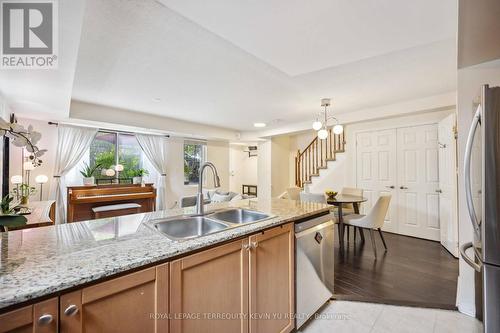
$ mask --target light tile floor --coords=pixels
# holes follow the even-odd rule
[[[473,318],[455,311],[386,305],[360,302],[338,301],[332,301],[308,324],[299,332],[306,333],[341,333],[345,332],[356,333],[372,332],[377,333],[403,333],[407,332],[416,333],[482,333],[482,327],[480,322]]]

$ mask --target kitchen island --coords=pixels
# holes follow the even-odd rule
[[[260,222],[242,225],[197,238],[175,241],[158,232],[154,227],[154,220],[180,215],[194,214],[194,208],[179,209],[132,215],[11,232],[1,234],[0,299],[0,312],[4,313],[55,297],[60,297],[59,303],[63,305],[65,295],[78,289],[92,288],[92,297],[97,299],[99,292],[106,294],[103,290],[93,290],[103,284],[109,283],[104,289],[108,289],[120,284],[130,275],[135,276],[135,280],[145,278],[144,285],[154,280],[152,292],[158,292],[161,278],[167,286],[162,289],[163,295],[169,299],[161,310],[157,301],[152,307],[157,316],[159,310],[166,311],[177,306],[180,300],[187,302],[186,295],[178,295],[178,300],[171,298],[182,289],[181,283],[189,283],[189,275],[182,275],[184,269],[189,266],[188,261],[210,260],[211,254],[217,259],[223,249],[237,254],[226,262],[214,263],[204,274],[208,274],[213,267],[230,267],[233,259],[240,260],[241,272],[237,272],[236,276],[266,274],[264,270],[249,272],[253,266],[245,260],[255,261],[258,256],[241,250],[250,246],[253,237],[262,241],[273,238],[278,239],[283,232],[274,229],[287,230],[286,237],[275,245],[288,246],[291,259],[286,265],[293,272],[293,228],[290,223],[330,211],[331,207],[316,203],[307,203],[281,199],[260,200],[250,199],[236,202],[207,205],[207,212],[232,207],[238,207],[267,213],[273,217]],[[282,252],[278,251],[267,259],[259,262],[278,267],[283,261],[275,261]],[[238,287],[248,291],[252,299],[252,275]],[[200,282],[199,294],[207,293]],[[155,331],[161,331],[161,324],[156,323]],[[241,322],[253,321],[244,317]],[[249,312],[246,304],[242,310]],[[175,282],[180,284],[175,287],[171,286]],[[239,314],[241,309],[232,309]],[[258,267],[258,262],[253,262],[254,266]],[[159,298],[157,293],[153,300]],[[262,276],[267,279],[273,276]],[[115,280],[120,282],[111,285]],[[181,313],[185,310],[181,305]]]

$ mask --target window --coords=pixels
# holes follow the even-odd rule
[[[184,184],[187,185],[194,184],[198,184],[199,180],[199,169],[201,165],[205,162],[206,150],[206,145],[204,142],[194,141],[184,141]]]
[[[104,173],[109,169],[113,169],[116,164],[120,164],[124,167],[118,176],[122,179],[128,179],[133,177],[136,170],[140,169],[143,165],[142,156],[142,151],[138,143],[133,134],[129,134],[101,131],[100,130],[97,134],[90,147],[89,165],[92,167],[99,164],[101,165],[96,171],[94,176],[98,179],[111,179],[116,178],[116,175],[108,176]]]

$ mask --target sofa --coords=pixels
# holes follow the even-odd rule
[[[229,191],[225,192],[218,189],[203,189],[204,201],[205,204],[220,202],[227,202],[240,200],[249,198],[250,196],[241,194],[234,192]],[[193,196],[186,196],[181,198],[180,203],[180,208],[195,206],[197,199],[197,195]]]

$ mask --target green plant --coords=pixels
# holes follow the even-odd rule
[[[15,197],[28,197],[36,193],[36,188],[25,183],[21,184],[20,183],[19,187],[14,188],[12,192],[17,196]]]
[[[9,195],[4,196],[0,202],[1,215],[0,216],[0,232],[6,230],[6,228],[22,226],[26,224],[27,220],[24,216],[14,214],[14,207],[11,207],[11,204],[14,199],[11,195],[7,194]]]
[[[140,169],[133,170],[133,177],[143,177],[147,175],[149,175],[149,171],[145,169],[141,168],[138,168]]]
[[[87,163],[83,163],[85,164],[84,169],[80,171],[81,175],[86,178],[88,178],[92,177],[94,173],[101,165],[102,164],[97,164],[92,167],[90,167]]]
[[[7,195],[3,197],[0,203],[0,205],[1,213],[5,215],[10,214],[13,212],[13,209],[10,207],[12,202],[14,199],[14,197],[13,197],[8,194]]]

